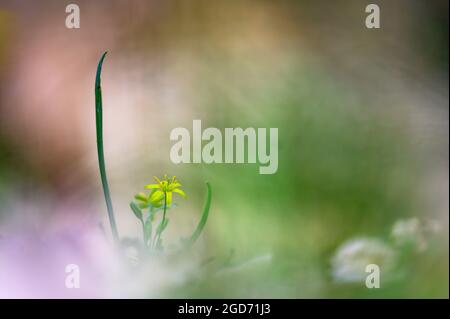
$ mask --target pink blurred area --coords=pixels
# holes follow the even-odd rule
[[[29,161],[27,165],[43,174],[50,184],[57,187],[62,191],[69,178],[79,179],[74,183],[83,183],[89,180],[90,172],[79,166],[80,161],[91,146],[93,123],[86,119],[93,118],[93,80],[96,61],[103,50],[114,47],[124,30],[119,30],[108,15],[104,16],[100,15],[93,22],[88,16],[97,13],[99,9],[87,3],[83,3],[83,27],[91,30],[87,32],[68,32],[64,25],[65,11],[65,3],[49,2],[45,6],[35,3],[18,3],[12,2],[8,5],[12,11],[7,11],[9,37],[6,45],[8,49],[4,56],[6,60],[2,65],[3,85],[1,109],[2,130],[14,144],[20,145],[21,156]],[[91,20],[94,28],[87,25]]]
[[[28,222],[17,224],[4,225],[9,231],[3,231],[0,240],[0,298],[99,298],[108,296],[106,280],[112,273],[116,263],[110,244],[105,235],[95,222],[79,219],[79,211],[86,211],[86,208],[70,206],[72,208],[54,207],[55,217],[48,220],[37,220],[31,216],[39,216],[40,212],[32,211],[43,207],[22,207],[10,213],[29,215]],[[70,273],[67,265],[75,265],[79,268],[80,282],[79,288],[74,288],[65,284]]]

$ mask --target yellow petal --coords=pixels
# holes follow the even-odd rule
[[[180,189],[176,188],[178,189],[174,189],[173,192],[177,193],[184,197],[186,197],[186,195],[184,191]]]
[[[160,190],[155,190],[150,196],[149,201],[153,203],[160,201],[164,198],[164,192],[163,192]]]
[[[166,206],[170,206],[172,202],[172,192],[167,192],[166,195]]]
[[[161,182],[161,180],[157,177],[155,176],[153,177],[158,184],[162,183]]]
[[[140,201],[145,202],[147,201],[147,196],[143,193],[141,192],[135,195],[135,199]]]
[[[176,182],[171,184],[170,184],[168,188],[169,191],[175,190],[174,189],[182,186],[180,183]]]
[[[150,189],[155,189],[160,187],[159,184],[149,184],[145,186],[145,188]]]

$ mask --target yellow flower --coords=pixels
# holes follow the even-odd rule
[[[156,207],[160,207],[164,205],[164,199],[166,196],[166,205],[167,207],[171,206],[172,202],[173,193],[177,193],[182,196],[187,197],[183,190],[180,189],[181,185],[175,176],[168,178],[166,174],[162,180],[155,176],[154,178],[157,183],[155,184],[149,184],[144,187],[154,190],[147,196],[141,192],[134,197],[141,202],[141,208],[149,207],[151,206]]]

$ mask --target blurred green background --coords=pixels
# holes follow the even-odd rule
[[[448,1],[375,1],[381,8],[381,29],[368,29],[364,26],[366,1],[76,1],[81,11],[81,29],[66,29],[65,1],[24,2],[0,0],[0,233],[12,233],[15,223],[35,221],[42,232],[47,227],[56,227],[68,208],[81,220],[91,215],[107,224],[96,159],[93,85],[96,64],[102,52],[108,50],[102,81],[104,96],[105,152],[113,199],[121,234],[139,237],[139,227],[128,208],[128,201],[155,175],[178,175],[189,197],[172,213],[169,237],[174,241],[191,229],[198,218],[205,191],[204,182],[209,181],[214,189],[210,218],[197,248],[202,260],[211,262],[202,265],[200,274],[183,283],[167,285],[157,293],[160,297],[387,298],[448,298]],[[279,169],[275,175],[259,175],[256,164],[171,164],[169,132],[177,126],[191,129],[193,119],[202,119],[202,127],[274,127],[279,129]],[[333,269],[345,266],[332,261],[344,243],[353,238],[374,238],[400,256],[387,274],[382,271],[381,289],[367,289],[363,282],[333,276]],[[391,230],[397,222],[412,219],[420,224],[409,232],[409,246],[397,244]],[[426,248],[415,249],[418,240],[426,241]],[[24,214],[23,207],[34,207]]]

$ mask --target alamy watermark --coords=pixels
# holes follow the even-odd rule
[[[379,29],[380,27],[380,9],[378,5],[376,4],[370,4],[366,6],[365,11],[366,13],[370,13],[367,16],[365,20],[365,24],[368,29],[372,29],[374,28]]]
[[[273,174],[277,172],[278,168],[278,128],[270,128],[269,130],[265,128],[224,128],[224,137],[219,129],[212,127],[207,128],[202,131],[201,120],[193,120],[192,135],[192,149],[191,146],[191,135],[188,129],[181,127],[173,129],[170,134],[170,141],[177,141],[172,147],[170,151],[170,158],[172,162],[176,164],[185,163],[204,163],[208,164],[217,163],[260,163],[259,170],[259,174]]]
[[[68,14],[66,18],[65,23],[66,28],[71,29],[76,29],[80,28],[80,9],[78,5],[73,3],[66,6],[65,11]]]
[[[368,275],[367,275],[365,283],[366,287],[370,289],[375,288],[380,288],[380,267],[376,264],[370,264],[366,266],[365,271],[365,272],[370,274]]]
[[[80,288],[80,270],[78,265],[74,264],[67,264],[65,268],[66,275],[65,280],[65,284],[66,288],[72,289],[75,288]]]

